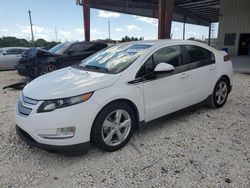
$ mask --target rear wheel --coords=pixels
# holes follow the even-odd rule
[[[226,102],[228,97],[229,89],[229,84],[227,80],[228,79],[226,79],[222,77],[223,78],[220,78],[216,84],[214,89],[213,94],[210,100],[210,106],[214,108],[219,108],[223,106]]]
[[[103,150],[108,151],[115,151],[127,144],[132,136],[136,122],[135,114],[133,110],[130,106],[125,103],[121,102],[114,102],[116,103],[112,103],[103,109],[98,115],[94,123],[92,131],[92,142],[98,147]]]

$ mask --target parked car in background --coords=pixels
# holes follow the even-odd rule
[[[219,51],[204,44],[192,41],[172,40],[161,40],[157,41],[143,41],[118,44],[98,52],[76,65],[53,72],[38,78],[26,85],[18,100],[16,107],[16,118],[17,132],[24,140],[33,145],[53,151],[63,152],[69,155],[86,151],[91,142],[101,149],[107,151],[115,151],[124,146],[130,139],[135,128],[142,122],[147,122],[201,102],[206,101],[212,108],[220,108],[226,103],[228,95],[232,88],[233,80],[233,70],[230,58],[225,52]]]
[[[0,48],[0,70],[8,70],[15,69],[15,67],[21,57],[21,55],[24,51],[28,49],[29,48],[19,47],[8,47],[4,48]]]
[[[26,77],[35,78],[41,75],[72,65],[79,62],[89,56],[107,47],[107,44],[94,42],[68,42],[64,43],[61,43],[47,51],[47,50],[36,48],[31,48],[24,53],[18,63],[16,68],[17,68],[19,74]]]

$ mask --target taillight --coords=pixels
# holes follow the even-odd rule
[[[224,62],[232,60],[231,59],[231,57],[229,55],[225,55],[224,58]]]

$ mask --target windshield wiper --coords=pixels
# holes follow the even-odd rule
[[[101,67],[90,65],[85,65],[84,67],[88,69],[92,69],[99,70],[105,72],[109,72],[109,69],[105,67]]]

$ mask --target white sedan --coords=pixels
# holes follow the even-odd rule
[[[204,101],[214,108],[219,108],[224,105],[232,88],[232,82],[233,70],[230,58],[225,52],[219,51],[204,44],[192,41],[172,40],[157,40],[155,41],[143,41],[119,44],[105,49],[89,57],[77,65],[59,70],[40,77],[32,81],[24,88],[16,105],[16,125],[17,133],[29,144],[68,155],[87,152],[90,142],[105,151],[114,151],[119,149],[129,142],[135,128],[144,123]]]
[[[0,70],[8,70],[15,69],[15,67],[21,57],[21,54],[29,48],[21,47],[7,47],[5,48],[0,48]]]

